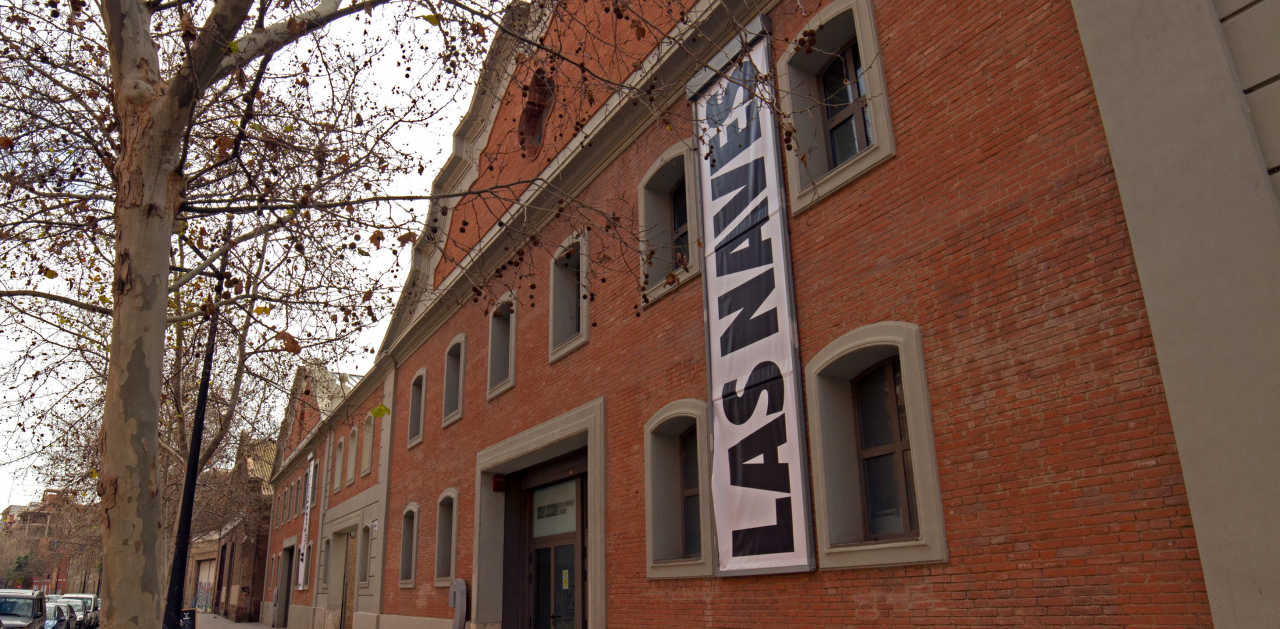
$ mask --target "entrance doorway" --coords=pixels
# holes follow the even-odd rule
[[[508,524],[504,552],[504,627],[523,629],[584,629],[587,624],[582,592],[587,578],[585,558],[587,457],[584,449],[506,477],[506,512]]]
[[[292,590],[294,562],[294,547],[284,548],[280,558],[280,567],[277,588],[276,603],[273,626],[278,627],[286,627],[288,623],[288,616]]]
[[[341,606],[339,621],[339,629],[350,629],[354,626],[353,619],[355,604],[356,580],[356,545],[354,531],[345,533],[345,541],[341,542],[345,548],[344,557]]]

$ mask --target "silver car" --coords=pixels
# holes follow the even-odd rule
[[[43,629],[46,614],[44,593],[35,590],[0,589],[0,623],[4,629]]]
[[[86,614],[82,615],[82,620],[86,621],[88,627],[95,628],[99,626],[99,617],[100,599],[95,594],[81,593],[71,593],[60,596],[63,600],[68,599],[78,599],[84,602],[87,609]],[[82,626],[86,623],[82,622]]]

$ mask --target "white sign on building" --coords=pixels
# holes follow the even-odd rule
[[[693,99],[699,150],[699,185],[701,194],[704,270],[712,427],[711,497],[714,516],[719,575],[806,571],[814,568],[810,534],[804,418],[801,411],[794,313],[783,185],[776,125],[770,106],[772,90],[767,79],[770,58],[767,38],[759,38],[744,56]]]

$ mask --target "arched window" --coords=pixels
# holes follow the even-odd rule
[[[520,118],[518,129],[519,140],[523,155],[528,158],[536,157],[540,150],[543,140],[543,131],[546,119],[554,99],[554,81],[544,69],[540,68],[534,72],[529,84],[523,88],[525,103]]]
[[[916,325],[898,322],[883,322],[860,327],[839,337],[816,354],[805,367],[806,398],[809,411],[810,454],[814,471],[814,499],[819,563],[822,568],[875,566],[946,561],[947,553],[920,332]]]
[[[454,568],[456,559],[457,489],[449,488],[440,495],[437,505],[437,527],[435,557],[435,576],[434,581],[436,586],[445,587],[450,585],[455,572]]]
[[[588,272],[587,241],[585,233],[572,235],[563,242],[552,258],[550,272],[549,362],[555,362],[586,342],[588,338],[589,300],[586,294]]]
[[[368,475],[372,470],[372,465],[374,442],[374,419],[372,415],[368,415],[365,420],[363,429],[361,459],[361,475]]]
[[[645,485],[647,573],[650,578],[705,576],[712,573],[710,513],[707,496],[710,464],[705,402],[698,400],[680,400],[666,405],[647,421],[645,428]]]
[[[423,403],[425,391],[425,370],[420,370],[413,380],[410,389],[410,399],[407,432],[407,439],[409,446],[422,440],[422,423]]]
[[[442,425],[446,426],[460,419],[463,411],[462,406],[466,343],[465,334],[458,334],[451,342],[446,352],[445,360],[443,400],[443,412]]]
[[[490,315],[489,324],[489,340],[487,398],[491,399],[515,385],[515,368],[514,361],[516,344],[515,333],[515,316],[514,295],[498,303]]]
[[[342,488],[342,465],[344,450],[344,443],[343,439],[338,439],[335,448],[332,468],[333,472],[331,479],[332,481],[332,492],[336,493]]]
[[[637,193],[642,256],[644,267],[646,296],[651,303],[696,275],[701,265],[700,237],[697,186],[689,184],[696,181],[697,154],[690,141],[684,140],[671,147],[660,156],[641,180]]]
[[[414,582],[416,570],[417,535],[417,517],[418,509],[417,505],[411,503],[405,510],[402,516],[400,557],[400,582],[402,586],[411,586]]]

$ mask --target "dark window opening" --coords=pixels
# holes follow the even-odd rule
[[[688,270],[689,250],[688,217],[685,180],[681,178],[670,194],[672,231],[673,268]]]
[[[424,385],[424,379],[421,375],[413,380],[411,387],[411,395],[409,412],[408,437],[411,440],[418,438],[421,434]]]
[[[581,315],[580,298],[581,264],[579,247],[575,244],[567,249],[554,263],[553,298],[553,346],[557,346],[571,340],[581,332]]]
[[[679,451],[682,500],[681,505],[682,538],[681,546],[683,558],[700,557],[700,515],[697,446],[697,430],[695,425],[685,430],[679,437]]]
[[[870,541],[914,537],[919,535],[911,463],[911,457],[902,392],[902,380],[899,360],[895,357],[876,364],[863,372],[851,382],[856,425],[855,429],[861,478],[864,539]]]
[[[416,515],[412,510],[403,514],[401,537],[400,580],[406,581],[414,578],[413,570],[415,561]]]
[[[446,365],[444,399],[444,413],[446,417],[459,411],[461,394],[462,344],[456,343],[448,349],[446,356]]]
[[[554,97],[554,82],[544,69],[536,69],[529,84],[523,88],[525,103],[520,118],[518,130],[520,144],[524,157],[533,158],[538,154],[542,144],[545,121]]]

